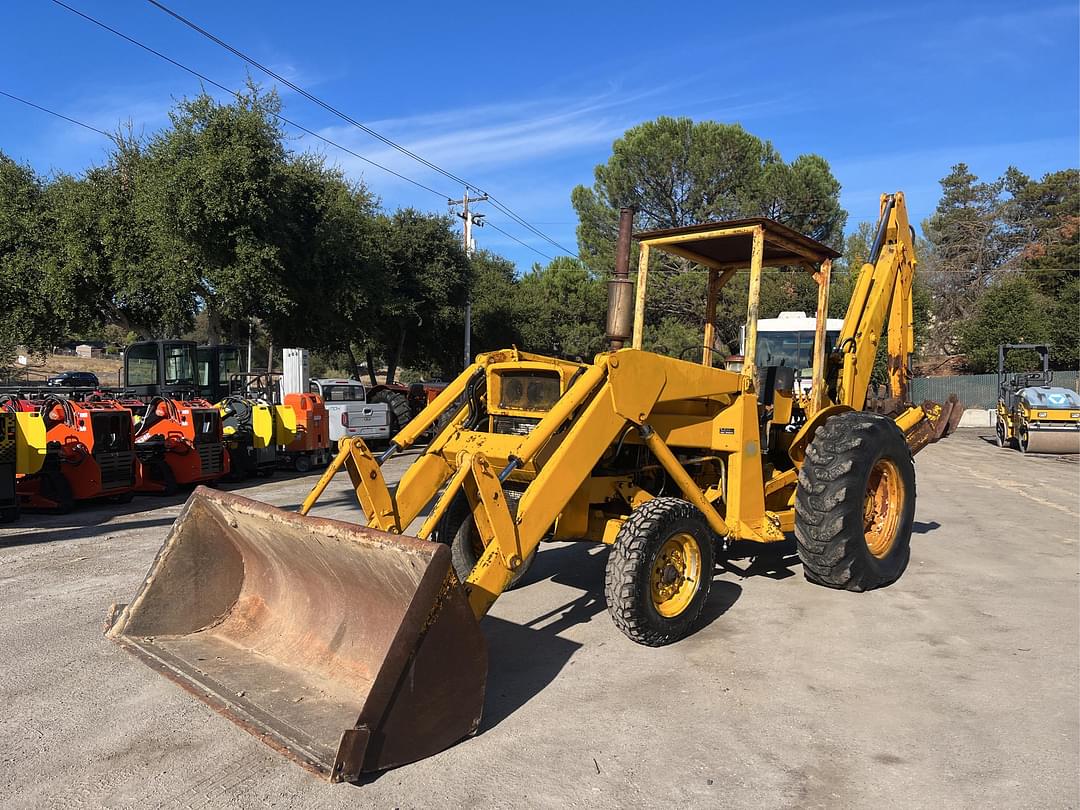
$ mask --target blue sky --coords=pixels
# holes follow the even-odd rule
[[[501,4],[285,2],[171,0],[171,7],[366,124],[490,192],[559,242],[574,249],[576,220],[568,198],[573,185],[592,182],[593,167],[607,159],[612,141],[628,127],[661,114],[740,123],[750,132],[772,141],[788,161],[806,151],[824,155],[841,183],[850,226],[876,217],[879,192],[904,189],[915,221],[929,215],[938,198],[938,181],[954,162],[965,161],[982,177],[995,177],[1011,164],[1034,176],[1080,163],[1078,5],[1074,2],[815,3],[505,3]],[[6,11],[0,62],[0,88],[109,131],[128,118],[145,134],[164,125],[173,100],[199,91],[197,79],[44,0],[22,0]],[[71,5],[231,87],[240,87],[248,71],[242,62],[141,0],[64,0]],[[105,138],[0,97],[0,150],[43,171],[79,171],[105,159]],[[450,196],[463,190],[284,88],[285,115]],[[368,184],[388,208],[405,205],[445,212],[445,202],[297,132],[293,147],[317,149]],[[523,269],[541,257],[489,228],[477,232],[477,244],[509,257]],[[550,256],[556,249],[492,210],[489,220]]]

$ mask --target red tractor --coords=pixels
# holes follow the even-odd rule
[[[446,387],[447,383],[435,381],[423,382],[409,384],[399,383],[384,383],[367,388],[367,397],[369,402],[387,404],[390,412],[392,436],[398,432]]]
[[[145,409],[145,414],[139,422],[135,434],[135,448],[140,470],[138,491],[172,495],[181,486],[215,481],[230,472],[230,460],[224,445],[220,411],[210,403],[201,399],[176,399],[160,396],[152,399]]]
[[[49,509],[61,512],[69,511],[76,501],[105,497],[121,502],[131,501],[137,481],[137,472],[131,411],[115,400],[100,398],[78,401],[56,396],[46,396],[38,408],[42,416],[46,432],[47,445],[45,462],[39,472],[19,477],[16,487],[22,507]]]

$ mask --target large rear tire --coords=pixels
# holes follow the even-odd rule
[[[387,404],[389,409],[391,438],[399,432],[411,419],[411,411],[406,394],[398,391],[384,389],[379,391],[371,397],[371,402]]]
[[[714,535],[698,509],[688,502],[677,498],[663,497],[651,500],[635,509],[621,527],[609,555],[605,577],[605,592],[609,613],[616,626],[628,637],[639,644],[656,647],[676,642],[690,632],[708,598],[714,570]]]
[[[483,554],[484,548],[479,532],[473,520],[467,497],[460,491],[445,513],[434,533],[436,541],[450,546],[452,563],[459,581],[464,582]],[[514,573],[506,590],[510,590],[520,585],[537,555],[535,550]],[[521,494],[512,490],[505,490],[507,503],[512,515],[516,515],[517,505]]]
[[[806,579],[824,586],[860,592],[892,583],[900,577],[908,564],[916,496],[914,467],[909,447],[897,425],[887,417],[867,412],[845,412],[829,419],[815,432],[799,475],[796,502],[795,532]]]

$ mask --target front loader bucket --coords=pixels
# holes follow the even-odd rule
[[[264,742],[332,781],[355,780],[362,773],[401,765],[439,752],[477,729],[482,709],[487,669],[487,646],[453,571],[448,546],[332,520],[302,516],[238,496],[200,487],[194,492],[170,532],[131,604],[113,610],[107,635]]]

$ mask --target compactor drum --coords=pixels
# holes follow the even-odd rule
[[[897,581],[908,563],[916,494],[912,454],[946,433],[962,406],[907,402],[914,246],[901,194],[883,196],[877,240],[856,284],[835,353],[826,352],[829,273],[836,251],[768,219],[753,219],[637,234],[641,249],[636,292],[627,276],[632,217],[622,216],[616,276],[610,283],[608,332],[612,347],[587,364],[510,349],[482,354],[401,430],[377,458],[358,436],[342,440],[337,454],[297,514],[203,488],[195,490],[131,604],[114,611],[108,635],[275,748],[334,780],[419,759],[477,730],[488,668],[478,622],[502,593],[520,582],[542,540],[588,540],[611,545],[603,586],[614,625],[632,640],[646,646],[669,645],[693,631],[714,576],[714,556],[735,540],[766,545],[796,535],[807,579],[834,588],[867,591]],[[789,368],[756,369],[754,358],[761,277],[763,266],[808,268],[819,286],[811,391],[796,396]],[[650,250],[699,263],[710,272],[701,363],[652,354],[641,349]],[[742,269],[749,269],[746,361],[739,372],[712,367],[714,315],[720,290]],[[363,527],[307,515],[340,469],[345,468],[367,520]],[[888,336],[892,414],[863,410],[878,344]],[[392,491],[381,464],[435,432]]]

